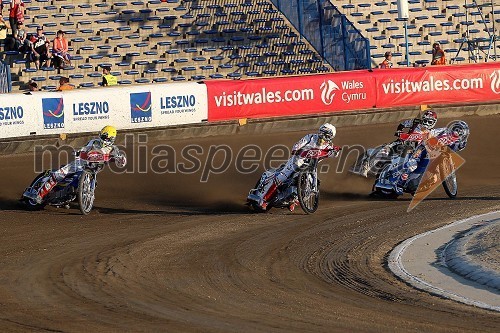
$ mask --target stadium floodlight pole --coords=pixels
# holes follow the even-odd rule
[[[409,52],[408,31],[409,9],[409,7],[408,0],[397,0],[398,16],[398,20],[403,20],[404,24],[405,38],[405,54],[406,66],[409,67],[410,65]]]

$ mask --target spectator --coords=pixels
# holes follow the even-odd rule
[[[385,59],[381,64],[380,62],[379,68],[384,69],[391,68],[393,67],[392,58],[392,52],[388,51],[384,54]]]
[[[103,66],[103,77],[102,86],[110,86],[117,85],[117,78],[109,72],[111,71],[111,66]]]
[[[11,0],[10,3],[9,19],[13,37],[16,38],[17,34],[18,21],[19,22],[24,22],[24,6],[25,6],[22,0]]]
[[[67,77],[62,76],[59,81],[59,86],[57,90],[57,91],[61,91],[70,90],[74,89],[74,86],[70,85],[69,82],[69,78]]]
[[[436,42],[433,45],[431,66],[432,65],[446,65],[446,60],[444,51],[440,48],[440,44]]]
[[[18,21],[17,25],[17,29],[16,31],[17,35],[15,37],[15,49],[20,52],[22,53],[31,52],[32,48],[32,44],[30,40],[26,38],[26,32],[23,27],[23,23]]]
[[[33,81],[30,81],[28,84],[28,88],[29,92],[34,92],[39,91],[39,89],[37,83]]]
[[[49,45],[50,44],[43,33],[43,26],[39,26],[37,29],[36,35],[32,36],[31,43],[32,41],[32,59],[35,63],[36,68],[39,69],[41,63],[44,67],[48,67],[48,62],[50,58]]]
[[[0,14],[0,42],[5,41],[7,37],[7,29],[11,28],[9,22],[6,22],[3,17],[1,13]]]
[[[66,66],[71,66],[70,56],[68,52],[68,42],[64,36],[64,32],[61,30],[59,30],[56,37],[53,42],[53,57],[54,67],[61,68]]]
[[[32,95],[33,91],[34,92],[40,91],[39,90],[37,83],[33,81],[30,81],[28,84],[28,90],[23,93],[26,95]]]

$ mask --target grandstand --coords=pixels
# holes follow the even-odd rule
[[[435,42],[439,42],[449,62],[458,63],[473,61],[495,60],[496,54],[494,49],[498,35],[495,25],[500,23],[500,7],[496,8],[492,1],[436,0],[408,0],[410,15],[408,27],[410,62],[418,64],[429,64],[432,52],[431,45]],[[338,0],[334,2],[364,35],[370,39],[372,59],[378,64],[386,51],[392,51],[394,60],[401,65],[405,65],[405,40],[403,23],[398,18],[397,1]]]
[[[52,68],[35,69],[26,56],[15,51],[2,52],[2,59],[10,65],[14,91],[25,88],[30,79],[46,90],[55,89],[60,76],[69,76],[72,84],[78,87],[96,87],[102,80],[101,66],[109,66],[122,85],[161,82],[209,80],[209,79],[276,76],[328,72],[350,68],[337,66],[334,58],[345,57],[345,64],[352,61],[343,53],[325,51],[318,47],[317,36],[299,34],[300,22],[309,18],[309,31],[326,31],[330,37],[339,35],[339,31],[319,29],[320,24],[310,17],[310,7],[325,11],[317,16],[323,19],[322,25],[332,25],[338,14],[331,15],[330,9],[339,10],[354,26],[347,31],[355,30],[361,36],[369,38],[372,66],[377,66],[386,51],[392,51],[394,61],[401,66],[405,64],[405,45],[403,24],[397,17],[397,1],[327,0],[144,0],[137,1],[99,0],[68,1],[64,0],[25,0],[25,29],[33,34],[38,26],[43,26],[46,37],[52,41],[57,30],[63,30],[69,42],[72,66],[59,70]],[[495,60],[497,35],[494,23],[500,23],[500,9],[486,1],[442,0],[409,0],[410,18],[408,23],[410,62],[422,65],[430,63],[432,42],[440,42],[449,62],[458,63],[473,61]],[[326,48],[335,48],[331,39],[320,43]],[[292,15],[299,16],[294,22]]]
[[[102,80],[101,66],[107,65],[112,67],[112,74],[118,77],[119,84],[127,84],[227,78],[258,77],[307,73],[328,72],[332,69],[274,6],[270,1],[248,0],[146,0],[142,1],[96,0],[72,1],[50,0],[26,0],[25,28],[30,34],[43,25],[46,37],[52,41],[57,30],[64,30],[72,56],[72,66],[59,70],[52,68],[35,69],[24,54],[14,51],[3,52],[3,58],[11,67],[13,91],[24,89],[30,80],[36,81],[45,90],[55,89],[61,75],[70,77],[72,84],[79,87],[96,87]]]

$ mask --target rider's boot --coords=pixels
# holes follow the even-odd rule
[[[297,198],[294,198],[290,204],[288,208],[289,208],[290,212],[293,212],[295,210],[296,206],[300,204]]]
[[[265,193],[264,192],[263,198],[261,204],[262,208],[264,208],[265,209],[269,200],[270,199],[274,196],[277,191],[277,186],[275,182],[273,180],[271,184],[272,185],[270,185]]]
[[[40,204],[45,196],[57,185],[57,181],[54,176],[55,175],[51,174],[42,186],[39,188],[38,193],[36,200],[37,203]]]

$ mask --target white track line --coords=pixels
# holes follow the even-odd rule
[[[466,304],[491,310],[500,312],[500,306],[489,304],[485,301],[474,299],[469,296],[464,296],[459,293],[436,286],[432,283],[418,277],[411,273],[404,267],[402,258],[405,252],[414,242],[437,232],[456,227],[466,223],[472,224],[478,222],[486,220],[490,218],[498,218],[500,211],[497,211],[475,216],[446,225],[437,229],[426,232],[407,239],[393,249],[389,255],[388,266],[393,273],[416,288]],[[446,243],[452,240],[456,231],[451,231],[451,239],[446,239],[438,245],[431,248],[435,250]],[[444,278],[454,274],[450,270],[449,274],[442,273]],[[461,278],[457,275],[453,279],[455,282]],[[427,267],[435,270],[430,262]],[[424,261],[430,258],[417,258]],[[434,255],[434,262],[439,260]],[[491,294],[496,295],[500,298],[496,292]]]

